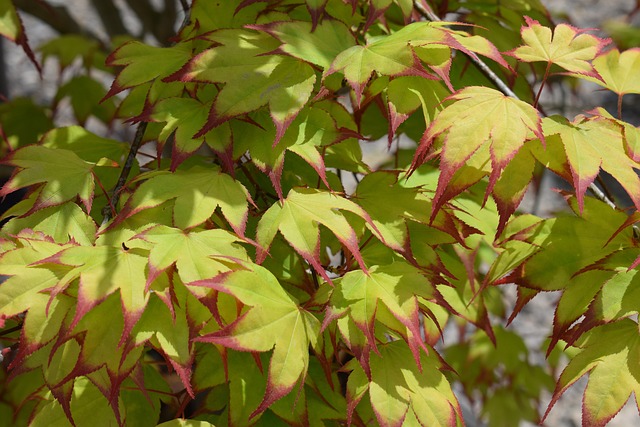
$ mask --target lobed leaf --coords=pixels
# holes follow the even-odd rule
[[[309,345],[316,345],[320,324],[314,316],[299,306],[284,290],[276,278],[267,270],[255,265],[252,270],[242,270],[220,275],[214,278],[191,283],[190,286],[206,286],[234,296],[242,303],[252,307],[237,320],[216,332],[198,337],[197,340],[215,343],[235,350],[264,352],[273,349],[269,367],[267,386],[263,400],[250,417],[253,417],[265,411],[270,405],[290,392],[298,381],[306,375],[309,362]],[[260,289],[259,293],[254,289]]]
[[[598,327],[590,331],[576,344],[581,350],[569,363],[560,376],[552,399],[546,412],[545,417],[564,392],[581,377],[589,372],[589,378],[584,394],[582,412],[583,425],[603,427],[617,414],[629,398],[632,393],[636,394],[640,393],[640,384],[637,380],[640,376],[638,360],[640,337],[638,333],[638,324],[630,319],[624,319],[616,322]]]
[[[439,113],[424,133],[417,150],[411,167],[413,171],[424,162],[429,151],[438,137],[443,137],[443,144],[440,156],[440,175],[436,192],[433,199],[432,218],[445,201],[458,194],[447,193],[447,189],[455,173],[463,167],[474,153],[479,152],[483,156],[476,161],[491,163],[491,171],[485,199],[492,190],[502,172],[527,140],[538,138],[543,139],[540,117],[535,109],[527,103],[507,97],[494,89],[482,87],[468,87],[457,92],[448,98],[454,102]],[[503,228],[507,218],[503,215],[499,228]]]
[[[572,73],[585,75],[597,78],[601,78],[591,62],[611,40],[599,38],[589,34],[585,34],[585,30],[581,30],[564,23],[557,25],[553,32],[550,28],[542,26],[538,21],[525,16],[526,26],[522,27],[521,34],[524,44],[509,53],[521,61],[530,62],[546,62],[550,67],[553,63]]]
[[[409,410],[421,425],[460,426],[464,424],[460,407],[448,381],[440,370],[443,365],[432,349],[429,356],[421,352],[420,359],[421,370],[412,359],[411,352],[402,342],[396,341],[380,346],[380,355],[371,358],[371,377],[369,381],[359,366],[350,374],[347,386],[347,395],[350,400],[349,404],[352,409],[362,398],[368,389],[370,400],[378,422],[382,426],[401,426],[407,417]]]
[[[388,265],[373,267],[367,274],[361,270],[351,271],[341,278],[332,294],[324,324],[325,327],[331,319],[347,315],[364,334],[372,348],[377,349],[374,327],[376,320],[401,333],[409,345],[415,359],[416,363],[420,364],[420,348],[428,351],[421,339],[419,320],[419,308],[418,297],[433,299],[437,293],[434,287],[421,271],[405,262],[395,262]],[[383,305],[401,325],[401,330],[397,329],[397,323],[384,317]]]
[[[140,185],[131,197],[112,225],[113,226],[141,211],[155,207],[167,201],[175,199],[173,210],[173,218],[175,226],[182,229],[194,227],[203,223],[213,214],[217,207],[221,208],[222,213],[237,234],[243,237],[247,218],[249,194],[242,184],[223,172],[217,166],[211,165],[206,168],[200,166],[196,166],[186,170],[180,169],[173,173],[165,171],[153,172],[146,175],[148,179]]]
[[[0,190],[0,198],[21,188],[37,184],[42,184],[39,196],[28,213],[32,213],[40,209],[61,204],[79,197],[87,212],[91,211],[94,194],[95,181],[93,171],[97,164],[85,161],[72,151],[64,149],[53,149],[42,146],[27,146],[10,154],[4,161],[8,164],[20,168]]]
[[[257,258],[260,263],[268,255],[267,251],[278,231],[305,260],[327,281],[331,282],[320,262],[320,240],[319,225],[321,224],[329,229],[351,253],[358,262],[361,268],[365,269],[360,253],[357,235],[345,217],[341,210],[351,212],[371,223],[368,215],[362,208],[351,201],[340,196],[326,191],[307,188],[297,188],[291,190],[284,200],[271,206],[263,215],[258,224],[256,238],[262,248],[258,252]]]
[[[170,47],[154,47],[138,41],[130,41],[119,47],[108,56],[106,61],[108,66],[119,66],[123,67],[104,98],[109,98],[125,90],[159,78],[163,78],[173,73],[185,64],[191,57],[191,45],[187,43],[180,43]]]

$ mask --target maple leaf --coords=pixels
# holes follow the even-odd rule
[[[569,363],[560,376],[551,401],[544,416],[543,421],[563,393],[582,376],[588,373],[589,377],[583,398],[582,415],[583,426],[603,427],[618,413],[633,392],[636,396],[640,394],[640,364],[638,358],[640,351],[640,336],[638,332],[638,324],[630,319],[624,319],[614,323],[608,324],[595,328],[588,332],[574,345],[581,350]]]
[[[72,322],[72,327],[76,324],[94,307],[107,297],[119,290],[124,318],[124,328],[121,340],[125,339],[144,311],[148,300],[148,294],[145,290],[147,258],[146,252],[136,248],[128,249],[122,247],[100,246],[72,246],[40,262],[40,264],[54,263],[74,267],[60,281],[52,292],[56,295],[67,287],[74,279],[79,279],[76,313]]]
[[[416,76],[435,80],[438,78],[427,71],[421,61],[422,59],[453,90],[448,75],[451,59],[450,48],[455,48],[476,58],[475,51],[491,58],[508,68],[508,66],[496,48],[490,42],[482,43],[464,33],[450,30],[444,27],[451,23],[439,23],[417,22],[406,26],[391,35],[379,38],[363,46],[359,45],[353,46],[342,52],[336,57],[329,68],[325,70],[323,77],[325,79],[335,73],[341,72],[355,93],[355,103],[359,108],[364,90],[374,72],[390,77],[407,76]],[[439,52],[437,62],[431,62],[433,51]],[[441,54],[444,48],[445,54]]]
[[[0,0],[0,35],[12,41],[18,45],[21,46],[27,56],[35,66],[40,74],[42,70],[28,42],[22,21],[15,8],[11,0]]]
[[[163,78],[173,73],[181,67],[191,58],[192,48],[190,43],[179,43],[170,47],[154,47],[138,41],[130,41],[120,46],[108,56],[106,62],[108,66],[124,66],[103,99],[107,99],[127,89],[156,79]]]
[[[605,46],[610,43],[611,39],[602,39],[589,34],[584,34],[586,30],[582,30],[563,23],[556,26],[553,32],[550,28],[542,26],[538,21],[525,16],[526,26],[522,27],[521,33],[524,45],[519,47],[507,53],[524,62],[547,62],[547,75],[551,65],[555,64],[572,73],[601,78],[593,66],[591,62]]]
[[[627,192],[638,210],[640,207],[640,180],[635,171],[640,165],[629,156],[626,151],[628,146],[626,141],[624,127],[615,121],[601,116],[590,118],[578,115],[573,122],[569,122],[565,117],[553,116],[543,119],[543,128],[549,150],[556,154],[565,155],[569,170],[555,170],[562,176],[569,176],[575,189],[580,211],[582,211],[584,203],[584,196],[588,188],[594,181],[601,169],[613,176]],[[545,164],[551,155],[535,154]],[[559,145],[563,150],[553,149]]]
[[[587,198],[581,216],[562,216],[546,220],[532,234],[527,240],[539,249],[525,261],[521,277],[516,278],[515,282],[528,288],[543,290],[562,290],[576,273],[616,251],[627,246],[628,235],[618,235],[612,238],[619,226],[625,222],[626,216],[623,212],[614,210],[607,205],[592,198]],[[574,198],[571,207],[577,212],[576,202]]]
[[[420,348],[427,350],[421,339],[419,320],[419,310],[418,297],[432,299],[437,293],[434,287],[420,270],[405,262],[395,262],[389,265],[372,267],[368,274],[361,270],[356,270],[348,273],[340,279],[332,295],[323,326],[327,325],[332,320],[346,314],[365,335],[372,348],[377,349],[374,326],[376,320],[401,333],[409,345],[415,359],[416,363],[420,363]],[[390,312],[394,319],[389,319],[384,313],[382,305]]]
[[[267,386],[263,400],[250,417],[253,417],[263,412],[274,402],[289,393],[298,381],[305,376],[309,362],[309,345],[315,346],[321,324],[313,315],[300,307],[286,292],[275,277],[267,270],[254,264],[252,271],[242,270],[222,274],[214,278],[190,283],[191,286],[206,286],[234,296],[242,303],[251,307],[248,311],[240,316],[237,320],[216,332],[199,337],[195,340],[216,343],[235,350],[264,352],[273,349],[269,367]],[[254,289],[260,289],[259,293]]]
[[[162,144],[166,144],[170,137],[174,136],[171,170],[175,171],[179,164],[201,147],[204,142],[219,154],[223,154],[231,144],[232,137],[230,127],[224,124],[213,129],[198,139],[193,137],[205,124],[212,103],[204,103],[192,98],[185,98],[171,97],[159,101],[153,108],[153,112],[150,117],[154,120],[166,122],[159,136],[159,140]],[[227,168],[232,169],[232,165],[224,164]]]
[[[263,215],[258,225],[256,237],[258,244],[262,245],[257,254],[258,262],[262,262],[268,254],[268,249],[276,235],[278,231],[305,260],[327,281],[331,282],[325,270],[320,263],[320,238],[319,225],[321,224],[329,229],[351,253],[358,262],[362,269],[366,269],[361,256],[356,233],[340,210],[351,212],[371,223],[369,216],[362,208],[353,202],[336,194],[321,190],[306,188],[295,188],[290,191],[286,199],[271,206]]]
[[[183,67],[165,80],[170,81],[217,83],[226,83],[217,96],[212,105],[207,122],[195,137],[202,136],[212,129],[234,117],[256,110],[268,104],[271,116],[277,130],[274,145],[279,141],[289,125],[307,102],[312,92],[316,77],[314,70],[310,65],[291,57],[269,54],[278,47],[276,40],[266,34],[245,30],[220,30],[208,38],[217,45],[197,55]]]
[[[139,322],[135,326],[131,333],[132,339],[135,346],[139,346],[150,340],[158,350],[162,352],[165,357],[177,373],[190,396],[195,396],[191,383],[191,378],[193,359],[192,343],[190,341],[197,329],[190,330],[190,321],[186,312],[186,298],[182,295],[179,303],[173,304],[169,307],[159,298],[150,298],[149,303]]]
[[[383,426],[402,426],[405,421],[415,417],[414,424],[419,425],[459,426],[463,425],[461,409],[448,381],[440,370],[444,366],[433,349],[428,354],[420,353],[421,371],[412,359],[411,351],[400,341],[380,345],[380,355],[371,357],[371,376],[370,380],[358,364],[349,376],[347,387],[348,411],[348,424],[350,424],[353,411],[368,389],[371,404],[379,424]]]
[[[136,240],[141,240],[149,244],[142,246],[149,250],[149,257],[147,287],[164,271],[172,265],[176,265],[180,277],[184,283],[192,282],[216,276],[222,272],[229,270],[230,266],[234,265],[234,261],[248,261],[248,256],[245,250],[236,243],[240,241],[237,236],[229,232],[220,229],[200,230],[194,229],[188,232],[175,228],[159,225],[148,229],[134,237],[134,239],[126,243],[131,247],[137,246]]]
[[[266,25],[251,27],[259,30],[264,31],[281,41],[282,45],[279,48],[282,52],[326,69],[330,66],[335,57],[343,51],[355,45],[356,41],[351,31],[343,22],[336,20],[324,20],[316,25],[304,21],[274,22]],[[315,26],[314,31],[311,26]]]
[[[77,204],[68,202],[61,205],[42,209],[30,215],[10,219],[8,222],[3,225],[0,235],[8,236],[11,235],[18,235],[21,230],[30,229],[51,237],[55,242],[63,244],[72,241],[84,245],[92,245],[95,241],[95,237],[97,230],[97,224]],[[11,215],[19,216],[24,214],[24,211],[18,213],[14,210]]]
[[[619,50],[614,48],[596,57],[593,61],[593,66],[602,79],[590,79],[601,86],[606,88],[621,96],[630,93],[640,93],[640,84],[634,77],[640,70],[640,48],[628,49],[621,53]]]
[[[53,149],[41,146],[27,146],[13,152],[2,161],[8,164],[20,168],[0,190],[0,198],[21,188],[37,184],[42,184],[38,197],[31,209],[25,215],[30,214],[40,209],[61,204],[79,197],[88,213],[91,211],[95,188],[94,168],[105,162],[93,163],[81,159],[75,152],[64,149]]]
[[[68,268],[61,266],[46,268],[39,267],[32,264],[58,253],[64,247],[39,234],[34,233],[30,235],[23,232],[17,235],[19,244],[15,248],[4,251],[0,256],[0,275],[5,276],[0,288],[0,318],[8,318],[28,310],[35,301],[40,298],[49,299],[42,291],[52,287],[68,272]]]
[[[194,227],[206,221],[213,213],[218,206],[233,229],[239,235],[243,237],[248,213],[248,201],[250,197],[245,187],[240,183],[214,165],[206,167],[196,166],[186,170],[180,169],[172,173],[167,171],[159,171],[141,175],[139,179],[149,178],[137,188],[113,223],[112,227],[135,214],[141,211],[155,207],[169,200],[175,199],[173,210],[173,220],[176,227],[184,229]]]
[[[440,175],[437,188],[433,199],[432,218],[447,199],[456,195],[446,191],[454,174],[461,169],[474,153],[479,152],[484,156],[477,161],[491,162],[491,171],[485,199],[492,190],[503,170],[527,140],[537,138],[544,140],[541,124],[541,118],[532,106],[524,102],[510,98],[493,89],[482,87],[467,87],[451,95],[448,99],[455,101],[439,113],[425,132],[416,153],[411,168],[412,172],[425,161],[428,152],[438,137],[443,137],[443,144],[440,156]]]

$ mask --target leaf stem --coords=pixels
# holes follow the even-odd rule
[[[538,109],[539,101],[542,92],[549,75],[551,64],[549,61],[545,70],[545,73],[542,80],[534,101],[533,107],[537,109]]]
[[[138,151],[142,143],[147,126],[147,122],[139,122],[133,142],[131,145],[128,155],[117,182],[105,207],[102,212],[103,216],[102,227],[113,218],[112,206],[115,212],[115,206],[117,206],[120,196],[121,191],[125,184],[134,163]]]

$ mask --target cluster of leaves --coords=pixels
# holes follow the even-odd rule
[[[562,23],[554,28],[538,0],[434,2],[433,10],[411,0],[193,1],[172,45],[161,47],[130,39],[108,54],[98,42],[68,34],[39,47],[43,58],[57,58],[63,83],[48,109],[21,98],[1,106],[4,164],[16,168],[0,197],[25,188],[28,195],[5,214],[0,236],[0,313],[4,358],[0,420],[8,425],[111,425],[162,426],[327,425],[463,425],[462,411],[451,385],[457,383],[493,426],[515,425],[516,420],[538,421],[541,392],[553,389],[558,343],[573,357],[558,378],[549,409],[576,380],[589,373],[583,408],[583,425],[604,426],[639,388],[637,270],[640,257],[634,226],[640,206],[640,130],[601,109],[571,119],[543,115],[538,108],[539,95],[551,74],[592,81],[622,97],[640,91],[637,80],[640,52],[606,47],[610,42]],[[548,366],[534,365],[521,336],[504,328],[538,292],[561,291],[550,336]],[[548,168],[573,186],[565,195],[572,212],[547,219],[515,212],[531,182]],[[601,171],[607,172],[625,189],[633,203],[631,214],[586,194]],[[34,60],[13,3],[0,0],[0,33],[22,45]],[[90,132],[85,125],[98,121],[111,130],[124,121],[137,125],[134,145]],[[68,98],[78,126],[55,126],[55,111]],[[379,138],[387,138],[389,158],[377,163],[366,151]],[[519,297],[511,314],[501,290],[516,285]],[[98,75],[114,73],[110,90],[103,87]],[[439,22],[446,13],[458,13],[460,22]],[[64,74],[81,57],[83,72]],[[449,331],[458,331],[458,339],[441,339]],[[538,93],[529,85],[537,77]]]

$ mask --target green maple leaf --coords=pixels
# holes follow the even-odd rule
[[[206,0],[194,0],[191,6],[191,19],[194,24],[186,28],[183,32],[190,36],[192,30],[199,34],[209,32],[214,30],[228,28],[239,28],[255,22],[258,14],[262,9],[258,4],[258,7],[251,7],[247,5],[243,7],[239,6],[237,1],[227,1],[213,2]]]
[[[248,256],[245,250],[237,244],[239,240],[237,236],[229,232],[220,229],[200,230],[194,229],[188,232],[175,228],[159,225],[144,231],[126,244],[134,248],[138,239],[148,243],[141,245],[149,250],[149,257],[147,287],[164,271],[172,265],[176,265],[181,280],[186,283],[213,277],[230,268],[237,261],[248,261]]]
[[[269,367],[268,381],[264,397],[261,403],[251,416],[255,416],[263,412],[274,402],[289,393],[300,379],[305,377],[309,362],[309,345],[316,346],[320,326],[319,321],[310,313],[300,307],[284,290],[276,278],[268,270],[255,265],[252,271],[243,270],[220,274],[216,278],[190,283],[194,286],[206,286],[234,296],[241,302],[251,308],[232,323],[220,330],[197,338],[197,340],[216,343],[235,350],[264,352],[273,349]]]
[[[312,92],[316,77],[314,70],[310,65],[291,57],[267,54],[277,48],[277,41],[266,34],[251,32],[247,30],[224,30],[209,37],[217,45],[196,56],[180,70],[166,80],[170,81],[174,80],[213,83],[226,83],[214,100],[207,123],[195,136],[200,137],[212,129],[234,117],[254,111],[267,104],[277,131],[275,143],[279,141],[289,125],[307,102]]]
[[[41,145],[51,149],[64,149],[72,151],[79,157],[87,162],[98,163],[104,158],[112,160],[119,163],[123,160],[127,153],[129,148],[127,144],[116,140],[99,136],[80,126],[75,126],[58,127],[47,132],[42,136]]]
[[[581,30],[564,23],[556,26],[554,31],[547,27],[542,26],[538,21],[525,16],[526,26],[522,27],[521,34],[524,44],[508,53],[521,61],[530,62],[546,62],[548,69],[553,63],[570,72],[599,78],[597,71],[595,71],[591,62],[611,40],[607,39],[602,39],[592,35],[583,33],[587,30]]]
[[[55,286],[68,270],[66,266],[53,266],[46,268],[32,264],[54,255],[65,247],[55,243],[41,234],[35,234],[28,235],[24,233],[18,235],[18,246],[4,252],[0,255],[0,275],[7,276],[0,286],[0,318],[8,318],[28,310],[35,300],[41,299],[48,300],[48,296],[42,292]]]
[[[195,395],[191,385],[191,378],[193,358],[192,345],[190,341],[194,334],[190,329],[188,317],[186,311],[186,300],[183,296],[179,304],[172,304],[171,309],[159,298],[151,298],[140,320],[135,326],[131,334],[136,347],[150,340],[157,348],[161,349],[163,354],[178,374],[187,391],[192,397]]]
[[[468,87],[453,94],[449,99],[455,101],[439,113],[424,133],[414,158],[412,166],[413,171],[423,163],[429,151],[438,137],[443,137],[443,144],[440,156],[440,174],[436,191],[433,200],[432,217],[445,201],[458,194],[447,191],[456,172],[468,163],[469,159],[474,156],[478,162],[491,164],[491,171],[486,196],[491,192],[502,172],[527,140],[538,138],[543,139],[540,116],[532,106],[524,102],[507,97],[496,90],[484,87]],[[460,191],[471,184],[466,184]]]
[[[349,28],[343,23],[337,20],[324,20],[312,29],[313,24],[301,21],[275,22],[257,28],[268,33],[282,42],[280,49],[290,55],[326,69],[339,53],[355,45],[355,39]]]
[[[259,263],[267,256],[269,248],[278,231],[304,259],[308,261],[319,274],[327,281],[331,282],[320,262],[320,243],[319,224],[327,227],[353,255],[363,269],[365,268],[358,245],[357,235],[343,214],[341,210],[349,211],[371,223],[369,216],[362,208],[353,202],[338,195],[326,191],[306,188],[295,188],[290,191],[286,199],[271,206],[263,215],[258,225],[256,237],[261,247],[257,256]]]
[[[607,205],[589,197],[585,202],[584,208],[581,216],[561,216],[544,221],[527,240],[539,249],[524,262],[523,274],[515,282],[526,287],[542,290],[562,290],[576,273],[602,259],[614,252],[628,245],[628,235],[623,233],[612,238],[620,225],[625,223],[626,215],[622,212],[613,210]],[[571,205],[574,211],[578,210],[574,199]]]
[[[324,73],[324,79],[337,72],[341,73],[355,92],[356,106],[360,105],[363,92],[373,73],[392,77],[412,75],[430,79],[438,78],[427,72],[421,60],[425,61],[448,85],[453,90],[449,81],[448,72],[451,60],[450,48],[455,48],[476,57],[475,51],[489,57],[508,68],[508,66],[495,47],[489,42],[480,43],[477,38],[469,37],[467,33],[453,31],[444,27],[449,23],[432,23],[418,22],[405,26],[389,36],[378,38],[368,44],[353,46],[340,53]],[[438,53],[438,61],[432,62],[434,51]]]
[[[584,393],[582,413],[584,425],[600,427],[606,425],[620,410],[633,392],[636,396],[640,394],[640,361],[638,356],[640,352],[640,336],[638,332],[638,324],[630,319],[624,319],[613,323],[604,325],[593,329],[585,334],[575,345],[581,350],[569,363],[560,376],[554,394],[545,414],[545,418],[551,409],[563,393],[580,378],[588,373],[589,379]]]
[[[630,93],[640,93],[640,83],[634,76],[640,72],[640,49],[628,49],[621,53],[619,50],[614,48],[596,57],[593,61],[593,66],[602,79],[588,79],[604,87],[621,96]]]
[[[573,122],[569,122],[565,117],[553,116],[543,120],[543,128],[548,147],[553,153],[562,155],[563,150],[569,170],[563,169],[555,171],[573,182],[580,210],[582,210],[584,203],[584,196],[590,184],[594,182],[601,169],[613,176],[627,192],[638,210],[640,207],[640,180],[635,171],[640,165],[627,154],[627,144],[624,129],[619,123],[606,117],[598,116],[589,119],[578,115]],[[540,154],[536,156],[545,164],[551,155]],[[562,151],[553,149],[558,145],[562,147]]]
[[[125,323],[122,335],[123,340],[127,337],[131,329],[143,313],[148,301],[148,294],[145,290],[147,259],[146,252],[136,248],[128,249],[124,247],[98,246],[72,246],[41,262],[59,264],[74,267],[60,281],[54,290],[54,295],[62,291],[75,279],[79,279],[76,313],[72,325],[76,323],[94,307],[108,296],[119,291]]]
[[[463,426],[462,411],[449,383],[441,371],[442,363],[433,350],[428,354],[420,353],[421,370],[412,358],[410,349],[399,340],[380,346],[380,356],[373,356],[371,360],[371,376],[369,380],[359,364],[349,376],[347,391],[349,422],[354,409],[368,389],[371,404],[379,424],[383,426],[402,426],[410,411],[420,425],[431,426]]]
[[[95,188],[94,168],[104,162],[94,163],[83,160],[74,152],[64,149],[53,149],[41,146],[28,146],[11,153],[4,161],[8,164],[20,168],[0,190],[0,198],[21,188],[37,184],[42,184],[39,195],[33,206],[27,214],[32,213],[40,209],[61,204],[79,197],[87,212],[91,211]]]
[[[376,319],[383,324],[402,333],[409,345],[417,363],[420,361],[420,348],[427,350],[421,339],[419,320],[419,308],[418,297],[432,299],[436,293],[435,288],[423,274],[420,270],[405,262],[396,262],[389,265],[372,267],[368,273],[357,270],[348,273],[340,279],[332,295],[324,324],[327,325],[329,321],[347,314],[367,338],[369,343],[373,348],[377,348],[374,328]],[[386,315],[383,307],[387,309],[391,316]]]
[[[607,323],[636,314],[640,311],[639,279],[638,270],[635,265],[640,258],[640,254],[637,248],[627,248],[612,254],[590,266],[588,270],[576,276],[573,280],[579,280],[584,274],[593,280],[594,276],[600,276],[602,280],[596,281],[599,292],[590,300],[589,311],[587,315],[587,320],[603,321]]]
[[[231,145],[232,134],[228,124],[223,124],[213,129],[201,137],[197,138],[192,137],[205,125],[212,103],[202,103],[196,99],[171,97],[159,101],[154,107],[151,119],[166,122],[159,136],[159,141],[165,145],[172,135],[174,139],[171,170],[175,170],[182,161],[201,147],[206,142],[215,152],[222,153]]]
[[[97,230],[97,224],[77,204],[68,202],[61,205],[42,209],[30,215],[13,218],[3,225],[0,235],[6,236],[13,235],[17,235],[21,230],[30,229],[51,237],[56,243],[66,243],[70,241],[89,246],[94,243]]]
[[[237,234],[243,237],[248,211],[248,203],[249,195],[245,187],[240,183],[214,165],[210,165],[206,168],[197,165],[187,170],[179,169],[173,173],[166,171],[153,172],[140,176],[140,179],[149,178],[138,187],[112,225],[118,224],[124,220],[141,211],[155,207],[169,200],[175,199],[173,210],[173,218],[175,226],[182,229],[193,227],[203,223],[213,214],[217,207],[221,208],[222,213]]]
[[[121,302],[117,295],[113,294],[107,299],[90,310],[78,323],[69,335],[76,337],[80,345],[77,362],[69,374],[67,378],[76,378],[86,375],[93,374],[91,378],[94,384],[107,396],[111,396],[117,398],[110,403],[118,415],[117,397],[122,381],[127,378],[134,368],[143,352],[143,347],[139,346],[135,347],[120,344],[124,326],[124,320],[121,309]],[[103,372],[99,372],[102,368]]]
[[[192,48],[190,43],[180,43],[170,47],[154,47],[138,41],[130,41],[120,46],[108,56],[106,62],[108,66],[120,66],[124,67],[120,72],[105,96],[106,99],[126,89],[157,79],[165,77],[173,73],[181,67],[191,58]]]

